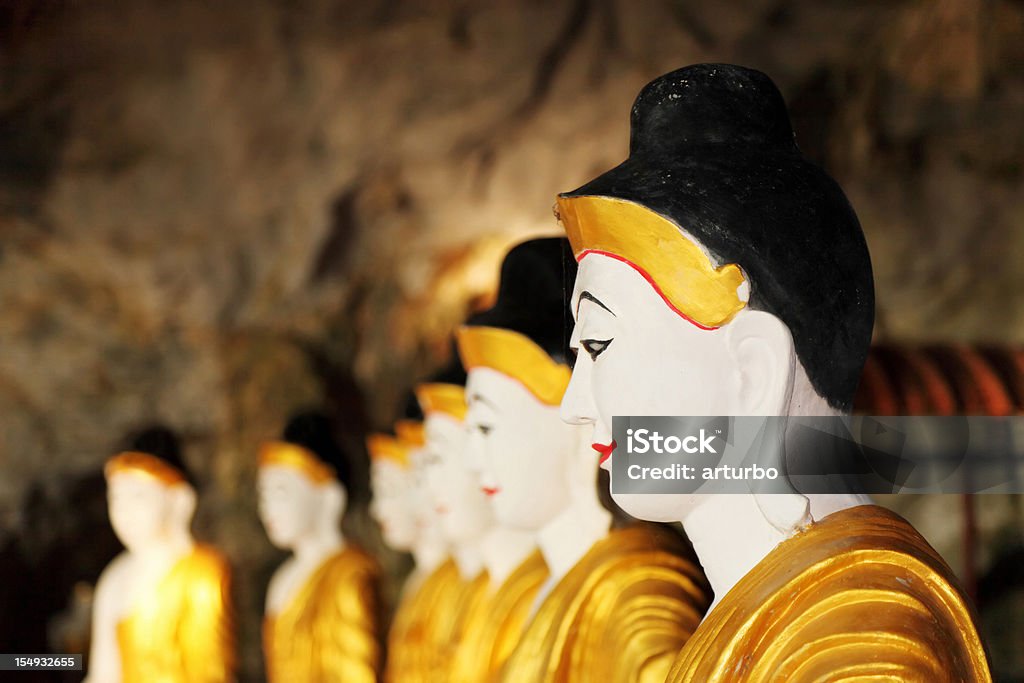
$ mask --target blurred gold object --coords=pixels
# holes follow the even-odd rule
[[[487,580],[485,572],[471,582],[462,580],[453,561],[449,559],[439,567],[411,594],[402,601],[394,620],[388,642],[389,652],[385,680],[395,683],[445,682],[449,680],[455,647],[464,634],[469,615],[473,613],[485,596]]]
[[[649,525],[641,525],[614,531],[597,543],[547,595],[501,672],[500,680],[510,683],[562,683],[566,681],[599,681],[611,683],[663,683],[677,653],[699,624],[708,604],[708,589],[701,570],[685,556],[685,545],[679,536],[666,529]]]
[[[189,555],[179,560],[154,591],[142,597],[128,616],[117,624],[117,636],[121,659],[122,683],[219,683],[233,680],[235,664],[235,639],[233,614],[230,604],[230,572],[227,562],[216,550],[198,544]]]
[[[388,460],[403,468],[407,468],[409,464],[409,447],[398,439],[386,434],[375,433],[367,436],[366,443],[371,460],[377,461]]]
[[[984,648],[979,638],[973,614],[950,568],[917,532],[897,514],[876,506],[861,506],[834,513],[779,546],[738,582],[706,619],[680,653],[668,680],[673,683],[700,681],[756,683],[867,680],[974,683],[991,681]]]
[[[315,483],[322,483],[336,479],[336,474],[333,468],[325,463],[311,451],[297,444],[283,441],[268,441],[261,446],[259,456],[259,467],[277,466],[292,469],[306,476]]]
[[[388,657],[384,680],[394,683],[420,683],[431,680],[432,673],[438,664],[437,622],[445,619],[445,614],[454,611],[461,583],[457,568],[451,559],[438,566],[414,591],[404,596],[397,610],[388,639]]]
[[[151,454],[137,451],[124,451],[110,458],[104,467],[105,478],[109,479],[112,475],[122,472],[133,472],[147,475],[166,485],[170,486],[186,482],[185,478],[182,472],[161,459]]]
[[[377,681],[380,665],[378,584],[380,571],[375,561],[362,550],[349,546],[325,561],[279,614],[264,620],[264,648],[268,681],[275,683],[298,681],[305,683],[324,683],[343,680],[348,683],[372,683]]]
[[[468,409],[466,400],[464,387],[448,383],[425,383],[417,386],[415,392],[421,408],[426,415],[437,413],[446,415],[460,422],[464,419]]]
[[[425,427],[422,421],[407,419],[403,419],[395,423],[395,432],[398,439],[411,449],[421,448],[426,445]]]
[[[499,671],[518,643],[538,592],[549,573],[540,551],[535,551],[498,587],[477,603],[475,608],[466,618],[462,638],[456,651],[450,680],[459,683],[470,683],[490,680]]]

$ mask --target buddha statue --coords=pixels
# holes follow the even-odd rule
[[[366,443],[371,463],[370,470],[373,495],[369,510],[372,517],[380,527],[384,542],[395,551],[411,553],[414,563],[413,570],[404,583],[404,594],[408,595],[447,558],[447,546],[437,526],[428,524],[427,516],[419,514],[415,501],[415,482],[409,457],[409,448],[392,435],[377,433],[367,437]]]
[[[414,672],[418,670],[420,655],[417,645],[419,638],[413,634],[419,630],[419,622],[426,611],[425,596],[419,589],[426,578],[430,577],[447,556],[447,551],[441,540],[440,534],[428,532],[414,502],[415,477],[410,469],[409,448],[391,434],[376,433],[367,437],[367,447],[371,460],[371,475],[373,498],[370,508],[371,514],[380,526],[385,542],[395,550],[412,552],[414,562],[413,572],[406,579],[388,634],[388,653],[384,678],[389,681],[425,679]]]
[[[456,636],[448,680],[463,683],[489,680],[501,667],[517,643],[535,596],[548,573],[532,534],[524,530],[495,523],[490,505],[465,452],[466,433],[463,422],[467,411],[464,386],[466,373],[459,366],[448,369],[415,390],[425,416],[425,430],[428,455],[427,476],[447,535],[455,548],[468,542],[473,543],[485,570],[479,591],[472,594],[459,632]]]
[[[264,630],[264,653],[268,680],[273,683],[299,680],[311,683],[334,681],[376,681],[380,667],[379,567],[368,554],[346,539],[341,530],[341,520],[346,509],[349,480],[347,461],[334,440],[330,420],[319,412],[304,412],[291,417],[280,440],[265,442],[259,452],[258,487],[259,514],[272,544],[292,554],[273,574],[266,595]]]
[[[849,411],[871,338],[875,302],[870,258],[859,223],[841,189],[826,173],[800,156],[781,94],[763,73],[731,65],[711,64],[687,67],[658,78],[643,89],[632,108],[629,157],[620,165],[557,200],[557,211],[580,267],[571,300],[575,323],[570,345],[579,352],[561,410],[568,423],[593,426],[595,447],[606,469],[614,463],[613,415],[743,416],[834,415]],[[806,682],[847,680],[988,681],[990,676],[972,610],[951,569],[906,521],[857,494],[750,493],[725,495],[699,489],[691,494],[614,494],[617,504],[639,519],[682,522],[715,593],[713,607],[676,659],[668,681]],[[763,467],[783,454],[784,433],[773,448],[758,456]]]
[[[496,677],[506,681],[663,681],[671,661],[698,623],[706,607],[705,587],[698,568],[687,558],[682,540],[677,533],[650,525],[612,530],[610,513],[600,504],[597,492],[597,463],[590,453],[590,429],[562,422],[558,408],[570,376],[566,353],[567,312],[562,280],[571,280],[575,270],[564,239],[530,240],[513,248],[503,262],[496,306],[473,317],[458,333],[459,352],[467,372],[467,452],[490,499],[498,524],[532,533],[550,575],[539,588],[521,637]]]
[[[455,558],[455,549],[445,539],[441,516],[428,484],[428,454],[426,450],[425,428],[420,413],[395,423],[395,439],[378,434],[372,447],[378,449],[386,443],[403,450],[409,467],[411,486],[408,497],[417,519],[418,533],[433,536],[432,545],[441,542],[445,552],[430,556],[435,559],[432,570],[423,572],[415,585],[405,587],[388,636],[388,658],[385,679],[397,683],[439,681],[446,680],[451,647],[459,631],[467,602],[479,588],[484,576],[478,554],[464,550],[458,563]]]
[[[235,680],[235,637],[230,592],[230,569],[224,557],[212,547],[194,542],[190,527],[197,500],[192,478],[183,462],[175,433],[160,425],[142,431],[131,440],[128,449],[110,458],[105,466],[109,515],[114,532],[126,548],[101,573],[94,596],[88,683],[149,683],[153,681],[215,683]]]

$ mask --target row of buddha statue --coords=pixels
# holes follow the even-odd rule
[[[414,559],[386,637],[382,637],[378,564],[338,531],[348,491],[348,470],[322,415],[300,414],[259,454],[259,510],[270,540],[293,553],[269,581],[263,648],[269,681],[503,682],[507,683],[865,681],[983,682],[992,680],[973,609],[950,568],[909,523],[860,494],[757,493],[610,494],[625,516],[614,516],[602,501],[598,473],[615,462],[614,415],[834,415],[849,411],[871,340],[874,296],[870,258],[858,220],[838,184],[799,153],[782,96],[765,74],[733,65],[701,64],[674,71],[647,84],[633,104],[628,159],[579,188],[556,196],[556,216],[567,237],[529,240],[511,249],[503,260],[495,303],[453,331],[456,362],[415,387],[415,408],[392,431],[368,436],[373,494],[371,509],[387,544]],[[192,541],[187,529],[196,498],[187,473],[167,435],[149,432],[106,464],[111,522],[127,549],[101,576],[95,603],[89,683],[232,680],[233,648],[227,565],[217,553]]]

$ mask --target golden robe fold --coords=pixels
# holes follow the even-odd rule
[[[481,683],[492,679],[508,658],[520,640],[535,599],[543,583],[548,578],[548,569],[539,551],[535,551],[512,572],[500,586],[488,590],[484,598],[477,601],[475,608],[467,616],[451,670],[450,680],[454,683]]]
[[[314,572],[280,613],[264,621],[264,649],[268,681],[275,683],[302,681],[306,683],[373,683],[377,681],[380,664],[379,625],[379,567],[371,557],[358,548],[348,546],[329,558]]]
[[[190,554],[180,559],[162,579],[155,590],[140,599],[129,614],[117,624],[117,638],[121,661],[122,683],[222,683],[233,680],[235,665],[234,615],[231,606],[229,565],[221,554],[209,546],[196,545]]]
[[[523,634],[520,642],[499,674],[504,683],[586,683],[594,680],[610,683],[663,683],[676,654],[696,628],[708,604],[708,590],[701,570],[687,556],[687,548],[679,535],[665,528],[645,524],[614,531],[593,546],[544,599]]]
[[[457,567],[452,560],[447,560],[426,577],[416,590],[403,598],[396,613],[388,639],[388,658],[384,680],[394,683],[424,683],[429,681],[444,680],[442,674],[451,663],[444,660],[467,584],[461,580]]]
[[[984,648],[979,638],[974,615],[950,568],[911,525],[894,513],[876,506],[860,506],[831,514],[780,545],[738,582],[712,611],[680,653],[668,680],[672,683],[693,682],[800,683],[860,680],[932,683],[991,682]]]

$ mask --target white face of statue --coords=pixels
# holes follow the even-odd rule
[[[576,323],[570,344],[578,351],[572,378],[562,402],[562,416],[568,423],[593,423],[595,449],[612,444],[612,416],[647,415],[713,416],[778,415],[784,411],[794,361],[791,336],[783,324],[769,314],[745,308],[726,325],[716,330],[701,329],[672,310],[645,279],[628,264],[599,254],[589,254],[580,263],[572,301]],[[700,500],[700,495],[646,494],[615,494],[615,502],[632,516],[653,521],[680,521]],[[601,465],[610,470],[610,458]]]
[[[505,526],[532,531],[539,530],[565,509],[569,501],[569,461],[579,443],[579,427],[568,425],[560,420],[558,407],[543,404],[517,380],[489,368],[475,368],[468,373],[467,390],[469,410],[465,422],[469,436],[467,447],[467,463],[478,474],[481,487],[490,497],[497,522]]]
[[[427,538],[444,544],[440,517],[429,486],[427,480],[427,472],[428,454],[426,449],[421,447],[411,452],[409,457],[410,461],[413,487],[410,498],[410,503],[415,515],[417,531],[417,543]]]
[[[370,513],[380,526],[384,540],[392,548],[399,551],[407,551],[413,546],[417,532],[416,514],[411,504],[412,488],[413,488],[412,475],[408,470],[391,461],[382,459],[374,461],[371,468],[373,491],[373,499],[370,506]]]
[[[468,469],[464,454],[466,443],[466,432],[461,422],[442,414],[430,414],[425,419],[426,444],[425,453],[426,483],[447,541],[454,544],[474,543],[493,525],[493,515],[487,498],[481,487],[478,475]]]
[[[302,539],[316,532],[322,522],[323,510],[322,500],[323,490],[305,475],[293,468],[274,465],[259,467],[257,484],[259,515],[271,541],[277,548],[292,549]]]
[[[188,484],[168,485],[147,474],[128,470],[115,473],[108,478],[107,494],[109,519],[117,537],[129,551],[138,551],[166,542],[174,533],[187,534],[195,502],[194,492]]]

